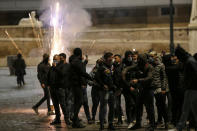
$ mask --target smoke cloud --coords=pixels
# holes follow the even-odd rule
[[[45,32],[44,39],[44,49],[49,49],[49,50],[51,54],[51,58],[54,54],[58,54],[63,52],[67,54],[68,55],[70,55],[68,48],[72,45],[72,42],[80,36],[76,35],[77,33],[81,32],[91,25],[91,18],[87,11],[80,6],[80,4],[75,1],[71,0],[43,0],[43,4],[41,8],[45,7],[45,11],[42,14],[40,18],[40,19],[43,23],[45,27],[48,27]]]

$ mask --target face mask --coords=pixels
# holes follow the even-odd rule
[[[130,62],[132,62],[132,57],[129,57],[127,60]]]
[[[53,60],[53,63],[58,64],[59,62],[57,60]]]

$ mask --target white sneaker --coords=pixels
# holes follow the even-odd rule
[[[128,129],[132,128],[135,124],[134,122],[131,122],[128,127]]]

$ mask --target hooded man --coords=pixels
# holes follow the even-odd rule
[[[137,78],[132,79],[130,83],[131,83],[130,90],[133,91],[138,90],[137,104],[136,111],[137,109],[136,119],[136,123],[132,128],[131,126],[130,130],[135,130],[141,128],[141,124],[143,112],[143,104],[145,105],[148,116],[149,122],[150,120],[150,126],[146,129],[149,131],[154,131],[155,124],[154,105],[154,91],[152,87],[152,78],[153,68],[147,61],[147,56],[144,54],[142,54],[138,56],[138,64],[127,68],[127,69],[124,70],[137,70],[141,73],[137,76]],[[136,84],[140,87],[138,88],[133,88],[133,85],[137,85]]]
[[[184,67],[184,86],[186,89],[185,93],[183,106],[182,110],[182,114],[180,119],[178,123],[176,128],[180,131],[184,128],[186,121],[187,121],[190,114],[190,113],[192,114],[194,119],[195,119],[195,128],[197,128],[197,81],[196,83],[197,77],[197,62],[194,57],[193,57],[182,48],[183,47],[178,46],[175,51],[175,54],[182,63],[183,61]]]
[[[21,53],[17,54],[17,58],[14,62],[13,66],[15,70],[15,74],[17,77],[17,81],[18,87],[20,87],[25,84],[24,79],[24,75],[26,74],[25,67],[26,69],[26,65],[24,59],[23,59],[21,54],[19,54]]]
[[[79,121],[78,115],[81,107],[83,103],[83,90],[82,85],[83,87],[83,80],[81,79],[90,79],[91,81],[91,78],[88,73],[84,70],[84,65],[82,61],[82,50],[80,48],[76,48],[73,50],[73,54],[69,59],[70,67],[69,74],[69,78],[70,86],[73,92],[74,98],[74,114],[72,127],[75,128],[84,128],[85,126],[81,123]]]
[[[48,54],[45,54],[44,53],[43,58],[42,62],[38,64],[37,69],[37,73],[38,71],[37,77],[39,81],[44,92],[44,95],[39,102],[32,107],[32,109],[36,112],[34,113],[39,114],[38,109],[38,108],[43,102],[47,100],[48,113],[46,114],[51,115],[53,115],[54,114],[50,107],[50,94],[49,89],[47,85],[47,78],[50,67],[51,67],[49,63],[49,56]]]

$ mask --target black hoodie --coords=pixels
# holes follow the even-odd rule
[[[189,90],[197,90],[197,62],[194,57],[193,57],[182,48],[179,46],[178,46],[175,51],[175,54],[182,63],[183,61],[184,67],[184,87]]]
[[[69,58],[70,67],[69,74],[69,82],[72,87],[81,87],[83,83],[82,81],[83,81],[82,79],[83,77],[87,79],[90,79],[91,81],[91,78],[89,74],[85,72],[87,71],[84,70],[84,64],[82,62],[81,58],[79,56],[73,55]]]

